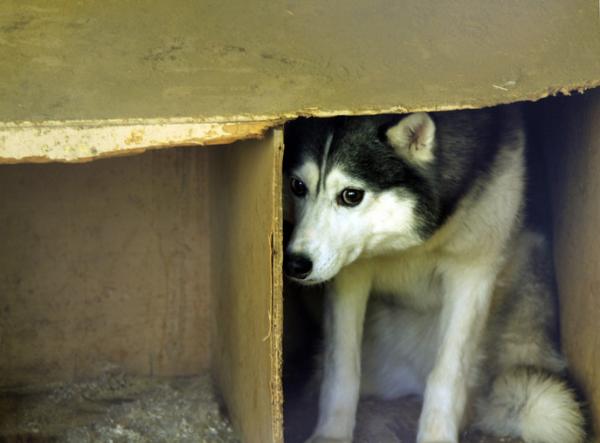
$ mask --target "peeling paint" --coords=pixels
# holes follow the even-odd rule
[[[42,130],[34,125],[8,125],[0,126],[0,163],[10,163],[83,162],[105,157],[137,154],[147,150],[180,146],[202,146],[232,143],[238,140],[262,137],[267,129],[278,123],[273,121],[242,123],[200,123],[116,125],[101,126],[53,125]]]
[[[124,142],[125,142],[126,145],[135,145],[141,143],[144,139],[144,131],[142,130],[135,130],[131,132],[130,136],[126,138]]]

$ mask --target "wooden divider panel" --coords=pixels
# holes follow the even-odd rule
[[[214,330],[214,367],[215,377],[227,403],[232,421],[244,437],[244,442],[261,443],[282,441],[282,395],[280,378],[281,364],[281,235],[280,220],[282,135],[280,130],[274,130],[264,140],[241,142],[230,146],[217,148],[212,151],[211,176],[211,211],[212,285],[216,309],[216,322]]]

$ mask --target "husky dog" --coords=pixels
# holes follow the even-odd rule
[[[285,177],[287,181],[286,202],[291,204],[295,227],[285,253],[284,268],[289,278],[306,285],[326,283],[325,343],[318,423],[309,443],[351,442],[359,395],[391,398],[412,394],[424,396],[418,428],[418,443],[456,443],[467,416],[479,428],[495,435],[520,437],[529,443],[578,443],[584,439],[584,419],[579,405],[563,378],[566,364],[553,339],[556,317],[543,238],[522,228],[525,137],[520,109],[513,106],[470,111],[295,120],[286,127]]]

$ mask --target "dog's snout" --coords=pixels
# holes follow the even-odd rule
[[[288,253],[284,258],[284,268],[287,275],[291,277],[299,279],[303,279],[307,277],[312,270],[312,261],[307,257],[303,255],[299,254],[292,254]]]

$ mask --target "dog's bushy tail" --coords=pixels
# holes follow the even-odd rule
[[[499,436],[519,437],[527,443],[582,443],[585,438],[585,421],[581,406],[576,399],[575,393],[562,378],[555,374],[540,368],[521,367],[508,369],[497,376],[492,385],[488,394],[478,404],[478,427],[484,431]]]

